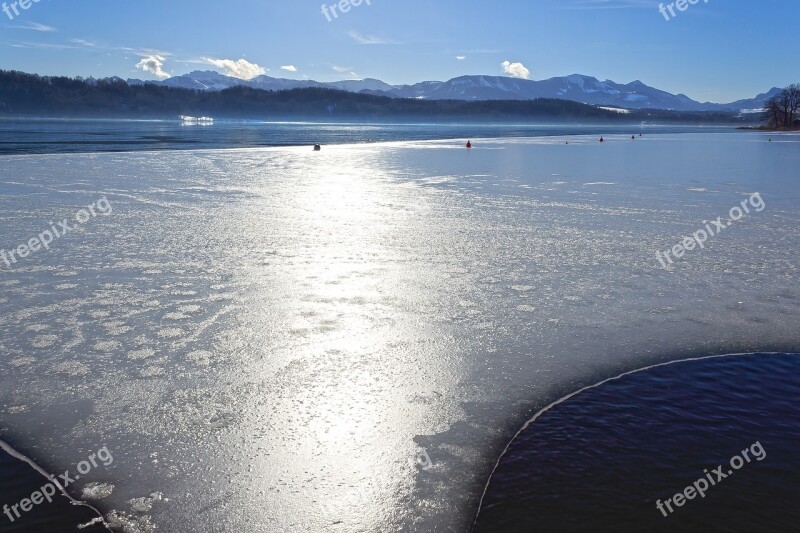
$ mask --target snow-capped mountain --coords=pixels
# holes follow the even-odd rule
[[[299,88],[320,87],[324,87],[325,84],[310,80],[296,80],[280,78],[274,78],[266,75],[262,75],[247,81],[238,80],[239,85],[244,85],[259,89],[276,91],[285,90],[289,90]]]
[[[390,91],[394,89],[394,87],[379,80],[368,78],[361,80],[348,80],[344,81],[327,83],[326,87],[334,88],[351,92],[374,91]]]
[[[554,98],[570,100],[592,105],[607,105],[634,109],[655,108],[681,111],[720,110],[737,110],[746,108],[761,107],[766,98],[762,95],[752,100],[744,100],[730,104],[700,103],[682,94],[675,95],[646,85],[639,80],[626,84],[619,84],[609,80],[601,81],[593,77],[576,74],[571,76],[551,78],[547,80],[537,81],[495,76],[463,76],[444,82],[425,82],[414,85],[397,87],[393,90],[384,92],[387,96],[434,99],[482,100],[512,100],[542,98]],[[768,96],[778,89],[773,89]]]
[[[217,91],[226,89],[240,84],[240,80],[226,76],[213,71],[195,71],[188,75],[169,78],[161,82],[161,84],[169,87],[173,87],[193,89],[208,91]]]
[[[759,94],[759,95],[752,99],[739,100],[726,105],[726,106],[734,109],[752,111],[764,109],[769,100],[781,93],[781,88],[774,88],[766,93]]]
[[[731,111],[750,110],[763,108],[766,101],[781,90],[775,88],[752,99],[741,100],[727,104],[704,103],[698,102],[682,94],[675,95],[646,85],[639,80],[626,84],[619,84],[610,80],[601,81],[593,77],[577,74],[538,81],[498,76],[464,76],[445,81],[428,81],[410,85],[393,86],[376,79],[352,80],[333,82],[319,82],[312,80],[295,80],[262,75],[247,81],[226,76],[213,71],[197,71],[153,83],[169,86],[206,91],[218,91],[237,86],[245,86],[259,89],[276,91],[311,87],[328,88],[400,98],[474,100],[523,100],[539,98],[555,98],[575,101],[592,105],[606,105],[632,109],[642,109],[649,108],[682,111]],[[144,83],[140,80],[127,80],[131,85]]]

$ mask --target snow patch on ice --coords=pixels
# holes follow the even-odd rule
[[[55,372],[68,375],[74,377],[84,376],[90,373],[90,368],[86,364],[76,361],[67,361],[55,365],[54,368]]]
[[[158,337],[163,338],[175,338],[180,337],[184,335],[184,331],[178,328],[166,328],[161,330],[157,333]]]
[[[141,349],[130,351],[127,355],[128,359],[133,360],[137,360],[146,359],[154,356],[156,352],[152,349],[148,348],[143,348],[145,349]]]
[[[112,340],[108,340],[104,341],[99,341],[93,345],[93,349],[96,351],[107,353],[115,350],[121,348],[120,342]]]
[[[31,343],[32,346],[38,348],[44,348],[49,347],[53,345],[58,341],[59,337],[55,335],[39,335],[32,340]]]
[[[97,500],[106,498],[110,496],[114,489],[114,485],[110,483],[91,482],[85,486],[82,491],[82,497],[85,499]]]
[[[111,528],[119,530],[125,533],[152,533],[156,531],[156,527],[152,524],[151,517],[147,515],[137,517],[128,513],[117,511],[112,511],[106,516],[106,520]]]
[[[162,500],[167,501],[161,492],[154,492],[148,497],[135,498],[128,501],[134,512],[143,513],[150,511],[152,508],[154,503],[162,501]]]
[[[515,286],[511,286],[511,289],[518,292],[527,292],[533,290],[534,288],[533,286],[525,285],[513,285]]]

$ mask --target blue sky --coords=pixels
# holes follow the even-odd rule
[[[393,84],[446,79],[466,74],[515,75],[538,79],[580,73],[624,83],[637,79],[655,87],[703,101],[724,102],[751,97],[770,88],[800,81],[800,0],[701,0],[673,17],[659,13],[659,0],[371,0],[336,16],[324,15],[320,6],[335,4],[331,0],[43,0],[10,15],[0,12],[0,68],[54,75],[137,78],[150,79],[208,69],[244,77],[263,72],[274,77],[309,78],[321,81],[373,77]]]

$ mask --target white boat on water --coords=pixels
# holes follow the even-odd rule
[[[181,115],[179,117],[184,125],[214,125],[214,119],[210,117],[197,117]]]

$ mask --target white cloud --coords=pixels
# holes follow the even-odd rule
[[[235,60],[207,58],[203,57],[202,61],[223,70],[225,75],[241,79],[247,80],[266,73],[266,69],[256,64],[248,62],[244,59]]]
[[[347,35],[357,43],[364,45],[375,45],[398,44],[397,42],[385,39],[384,38],[372,35],[364,35],[354,31],[349,31]]]
[[[293,65],[283,65],[285,66],[281,66],[281,69],[290,72],[297,72],[298,69]]]
[[[466,56],[462,55],[458,55],[460,56],[456,56],[456,58],[458,61],[462,61],[466,59]]]
[[[171,75],[163,71],[163,67],[165,59],[159,55],[150,55],[141,60],[135,67],[150,73],[159,78],[169,78]]]
[[[87,47],[92,47],[92,48],[97,46],[96,43],[82,39],[78,39],[74,38],[69,40],[72,43]],[[150,54],[146,54],[144,55],[148,55]]]
[[[57,44],[36,42],[19,42],[17,43],[11,43],[10,46],[17,48],[45,49],[63,50],[72,49],[77,49],[80,47],[74,46],[61,44]]]
[[[35,22],[30,21],[24,23],[21,25],[14,27],[21,29],[27,29],[36,31],[41,32],[57,32],[56,28]]]
[[[336,65],[331,65],[331,68],[336,72],[340,74],[346,74],[351,78],[349,79],[360,80],[364,78],[356,73],[353,69],[353,67],[348,67]]]
[[[502,65],[504,72],[515,78],[528,79],[530,75],[530,71],[521,63],[512,63],[509,61],[504,61]]]

